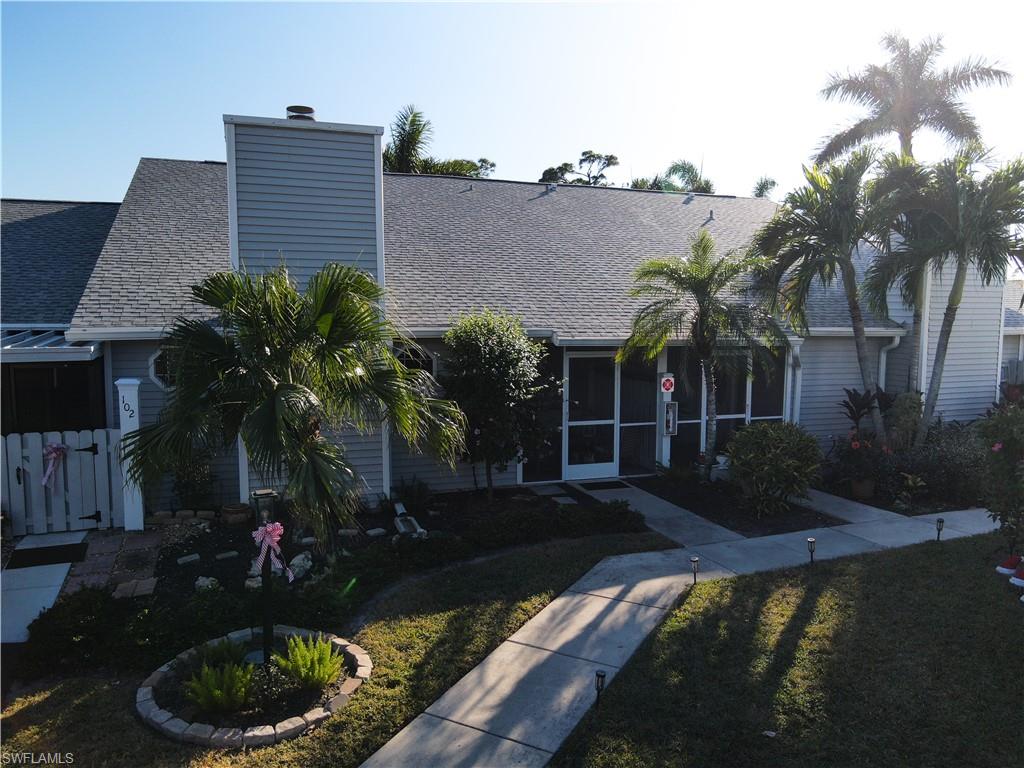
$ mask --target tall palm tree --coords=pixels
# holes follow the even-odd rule
[[[773,179],[766,176],[761,176],[756,182],[751,195],[756,198],[765,198],[777,187],[777,182]]]
[[[352,267],[330,264],[311,278],[305,291],[300,293],[284,268],[256,276],[231,272],[213,274],[191,289],[196,302],[216,314],[216,324],[183,317],[175,322],[164,345],[176,384],[157,422],[125,435],[123,450],[130,477],[141,485],[188,461],[201,450],[222,451],[240,436],[252,464],[265,479],[287,476],[287,493],[298,516],[314,528],[321,542],[330,541],[331,522],[349,519],[359,503],[359,480],[341,445],[325,436],[321,429],[378,429],[387,424],[414,445],[429,445],[453,465],[463,446],[463,416],[453,403],[435,398],[436,384],[426,372],[407,368],[393,355],[391,343],[401,335],[379,311],[384,292],[370,275]]]
[[[940,389],[950,336],[963,295],[969,270],[975,268],[984,284],[1004,280],[1010,264],[1024,265],[1024,246],[1018,229],[1024,225],[1024,159],[1017,159],[985,176],[979,176],[979,167],[987,158],[986,152],[976,143],[960,150],[952,157],[929,168],[920,197],[920,215],[913,238],[905,245],[910,259],[926,263],[937,272],[952,263],[954,274],[937,340],[933,365],[922,416],[915,439],[918,445],[924,441],[933,416]]]
[[[715,193],[715,187],[712,181],[702,175],[701,169],[689,161],[683,160],[677,160],[669,165],[664,175],[667,179],[677,181],[681,190],[700,193],[711,194]]]
[[[730,253],[718,258],[712,236],[702,228],[692,241],[688,258],[675,257],[650,259],[635,271],[635,285],[629,294],[651,300],[634,318],[630,337],[618,355],[620,361],[636,353],[654,361],[671,340],[686,341],[688,351],[698,357],[703,371],[707,397],[707,424],[705,448],[705,468],[708,473],[714,462],[717,433],[717,383],[720,372],[740,369],[747,374],[755,361],[768,371],[773,349],[786,344],[785,337],[771,315],[758,302],[748,300],[744,288],[744,279],[763,263],[753,256],[736,256]]]
[[[433,129],[431,122],[413,105],[407,105],[401,109],[390,126],[391,138],[383,151],[383,170],[387,172],[460,176],[479,178],[488,177],[496,165],[485,157],[476,161],[465,159],[438,159],[427,154],[427,149],[432,139]]]
[[[1011,78],[1010,74],[989,64],[982,59],[966,60],[949,69],[938,70],[936,61],[944,49],[941,37],[926,39],[914,48],[905,37],[890,33],[881,41],[891,59],[884,65],[869,65],[859,74],[833,75],[822,93],[828,99],[857,103],[869,110],[868,115],[825,142],[815,161],[820,164],[830,160],[862,142],[894,133],[899,137],[901,155],[913,158],[913,138],[918,129],[925,127],[935,130],[958,142],[978,140],[979,133],[975,120],[960,101],[961,97],[975,87],[992,84],[1007,84]],[[916,388],[919,383],[921,323],[926,271],[904,271],[903,299],[914,310],[909,338],[910,369],[908,375],[910,386]]]
[[[855,151],[848,160],[820,167],[804,167],[805,185],[789,193],[779,211],[754,237],[753,252],[769,260],[759,279],[760,286],[769,297],[770,306],[777,307],[799,331],[807,328],[805,309],[810,289],[819,282],[827,286],[837,279],[841,280],[851,321],[858,362],[865,391],[878,391],[871,365],[853,258],[860,243],[866,239],[877,239],[879,231],[888,233],[889,220],[885,207],[877,205],[868,189],[866,177],[874,164],[874,153],[870,149]],[[871,413],[872,423],[879,440],[884,441],[885,432],[878,406],[874,401]]]
[[[869,65],[859,73],[832,76],[821,94],[826,98],[856,103],[868,108],[868,114],[848,128],[826,140],[816,159],[816,163],[822,164],[865,142],[894,133],[899,137],[901,154],[912,156],[913,136],[919,128],[931,128],[957,143],[979,140],[979,132],[976,122],[960,100],[969,90],[984,85],[1009,83],[1011,75],[981,59],[967,59],[947,69],[938,69],[936,60],[944,50],[941,37],[927,38],[915,47],[902,35],[890,34],[883,38],[881,44],[890,54],[890,60],[882,65]]]

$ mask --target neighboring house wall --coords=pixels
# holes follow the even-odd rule
[[[140,423],[144,427],[155,422],[166,402],[166,391],[157,385],[150,376],[149,358],[159,349],[159,341],[141,341],[137,342],[112,342],[109,346],[111,378],[108,388],[112,402],[114,421],[111,428],[120,428],[118,392],[114,382],[121,378],[138,378],[141,382],[139,389]],[[238,471],[237,450],[233,447],[214,458],[210,465],[214,478],[213,495],[223,503],[231,503],[238,499]],[[158,487],[147,494],[147,506],[164,508],[175,505],[172,477],[166,476]]]
[[[1024,341],[1024,335],[1018,334],[1004,334],[1002,348],[1002,357],[1001,361],[1003,364],[1013,360],[1024,360],[1024,345],[1020,342]]]
[[[378,216],[382,198],[382,180],[379,133],[369,130],[346,130],[330,124],[271,120],[225,117],[228,160],[229,197],[233,196],[231,229],[239,267],[251,273],[263,273],[284,264],[301,290],[312,276],[330,262],[360,267],[384,283],[378,252],[381,224]],[[385,492],[385,448],[381,431],[368,435],[346,429],[337,435],[337,442],[344,446],[349,460],[364,482],[363,497],[371,502]],[[250,470],[250,488],[266,485],[253,479]]]
[[[856,355],[853,337],[809,337],[801,345],[802,381],[799,423],[819,440],[824,451],[830,450],[833,436],[839,437],[847,434],[851,427],[839,404],[845,397],[843,388],[854,388],[863,391],[864,387]],[[880,347],[891,340],[871,337],[868,341],[872,375],[876,375]]]
[[[886,380],[882,383],[882,387],[887,393],[897,394],[909,391],[917,388],[909,380],[909,372],[913,345],[911,335],[911,322],[907,321],[908,333],[901,338],[899,345],[886,353]],[[891,343],[891,338],[885,340],[884,345]]]
[[[414,478],[424,482],[435,492],[439,492],[484,487],[487,483],[483,464],[458,463],[454,469],[444,464],[429,452],[416,452],[400,437],[392,435],[391,441],[392,463],[392,486],[397,487],[403,480],[410,481]],[[431,354],[435,361],[434,375],[441,378],[444,374],[444,344],[437,340],[423,340],[419,344]],[[516,484],[517,480],[517,466],[513,461],[505,472],[494,471],[492,479],[496,486]]]
[[[974,269],[969,273],[962,301],[955,320],[948,348],[935,415],[947,420],[970,421],[983,415],[995,399],[997,376],[1001,360],[999,353],[1001,321],[1003,309],[1003,284],[995,283],[985,286]],[[951,265],[940,275],[933,275],[930,293],[928,333],[928,352],[925,382],[930,382],[936,347],[954,273]]]

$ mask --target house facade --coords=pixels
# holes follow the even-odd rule
[[[4,200],[3,205],[3,323],[4,434],[123,426],[117,381],[138,381],[138,418],[143,425],[157,418],[170,389],[159,342],[177,316],[202,316],[188,294],[190,286],[212,272],[240,268],[255,274],[284,264],[301,287],[324,264],[337,261],[367,270],[387,291],[386,310],[429,354],[418,362],[440,375],[445,367],[444,332],[459,315],[487,308],[517,314],[530,335],[547,344],[546,372],[563,382],[561,399],[545,404],[545,448],[495,477],[502,485],[650,474],[657,465],[696,457],[706,428],[706,401],[699,368],[680,345],[670,346],[655,363],[614,361],[641,301],[628,296],[634,269],[647,258],[685,253],[690,239],[703,227],[713,236],[721,253],[744,247],[777,206],[765,199],[383,173],[381,158],[383,128],[314,121],[225,115],[226,163],[142,158],[122,203],[80,204]],[[762,420],[790,420],[804,425],[827,447],[848,428],[838,405],[844,387],[862,388],[842,286],[818,286],[809,297],[807,334],[792,337],[769,375],[726,377],[719,384],[719,445],[744,424]],[[981,415],[995,398],[1013,333],[1004,316],[1002,284],[985,286],[974,276],[957,319],[937,411],[943,418],[966,420]],[[364,484],[364,496],[372,501],[413,476],[438,491],[473,487],[483,481],[482,467],[463,464],[451,470],[380,429],[368,433],[345,429],[337,435]],[[921,381],[909,382],[906,337],[911,315],[894,294],[889,317],[867,312],[866,321],[874,370],[890,392],[925,387],[948,289],[940,275],[931,277]],[[245,499],[267,481],[251,472],[244,451],[234,446],[215,459],[213,473],[222,500]],[[146,496],[152,505],[177,505],[170,483]],[[677,403],[678,425],[667,424],[666,400]],[[867,247],[857,257],[861,276],[873,256]],[[660,388],[665,373],[675,375],[671,396]]]

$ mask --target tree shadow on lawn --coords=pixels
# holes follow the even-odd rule
[[[838,765],[979,766],[1014,765],[1024,751],[1024,714],[1018,691],[1024,668],[1019,651],[1020,608],[992,570],[1001,543],[995,537],[976,537],[828,562],[806,567],[699,585],[613,682],[600,713],[591,712],[552,762],[560,766],[736,765],[807,766]]]

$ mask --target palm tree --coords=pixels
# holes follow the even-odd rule
[[[380,311],[383,291],[370,275],[352,267],[330,264],[311,278],[304,293],[299,292],[284,267],[262,275],[227,272],[212,275],[191,289],[194,299],[218,318],[215,323],[182,317],[175,322],[164,345],[176,384],[157,422],[125,435],[123,449],[131,480],[142,485],[205,450],[217,451],[234,444],[239,434],[252,464],[265,479],[287,476],[287,494],[298,517],[314,528],[321,542],[329,541],[333,522],[349,519],[359,504],[359,482],[342,446],[324,435],[321,429],[379,429],[385,423],[415,446],[430,446],[452,465],[462,449],[464,420],[455,404],[435,398],[436,384],[426,372],[407,368],[392,352],[391,343],[401,336]]]
[[[768,266],[759,277],[760,286],[770,298],[770,307],[778,307],[798,331],[807,329],[805,309],[809,291],[818,282],[828,286],[838,277],[842,282],[852,326],[858,362],[865,391],[878,391],[871,365],[853,258],[859,244],[866,239],[877,239],[879,231],[888,233],[889,221],[886,206],[877,205],[864,180],[875,162],[872,150],[861,150],[853,153],[848,160],[824,167],[803,167],[806,185],[788,193],[779,212],[754,236],[753,252],[767,259]],[[877,401],[872,404],[871,416],[876,435],[883,442],[885,433]]]
[[[670,164],[664,175],[670,180],[674,179],[678,181],[680,189],[684,191],[709,194],[714,194],[715,190],[713,182],[702,175],[701,169],[689,161],[683,160],[678,160]]]
[[[913,138],[918,128],[929,127],[957,142],[977,140],[980,135],[973,117],[959,100],[970,89],[983,85],[1009,83],[1010,74],[987,64],[984,60],[966,60],[949,69],[937,71],[936,60],[944,50],[941,38],[927,39],[914,48],[903,36],[891,34],[882,39],[882,46],[890,52],[890,59],[885,65],[869,65],[860,74],[833,75],[823,92],[824,98],[856,103],[869,109],[869,114],[849,128],[827,139],[815,162],[822,164],[864,141],[894,133],[899,137],[901,155],[913,158]],[[921,322],[926,272],[909,270],[904,273],[903,300],[913,311],[908,353],[910,357],[909,383],[915,389],[919,382]]]
[[[757,181],[752,191],[752,196],[756,198],[765,198],[777,187],[777,182],[773,179],[766,176],[762,176]]]
[[[488,177],[496,165],[485,157],[476,161],[465,159],[439,159],[425,154],[432,139],[433,128],[431,122],[413,105],[407,105],[401,109],[390,126],[391,139],[383,151],[383,170],[387,172],[460,176],[479,178]]]
[[[679,186],[665,176],[660,174],[656,174],[651,177],[638,177],[631,180],[629,188],[642,190],[665,191],[680,191]]]
[[[773,348],[786,344],[785,338],[770,314],[756,302],[747,301],[741,280],[763,264],[760,259],[749,256],[738,257],[731,253],[718,258],[712,236],[703,228],[692,241],[689,258],[673,257],[647,260],[636,271],[632,296],[652,299],[635,315],[630,336],[617,357],[621,361],[638,352],[653,361],[671,340],[686,340],[689,350],[699,358],[703,372],[707,396],[707,424],[705,450],[705,468],[708,473],[714,462],[717,433],[717,382],[720,372],[739,369],[748,374],[754,361],[768,370]]]
[[[971,144],[927,170],[927,178],[920,195],[920,214],[914,235],[906,244],[909,260],[926,263],[937,272],[952,262],[955,271],[937,341],[933,365],[922,416],[915,439],[916,444],[923,443],[932,419],[939,394],[950,336],[963,295],[969,270],[974,267],[984,284],[1004,280],[1010,264],[1024,265],[1024,247],[1018,229],[1024,225],[1024,159],[1017,159],[983,177],[978,175],[978,167],[988,158],[986,153],[978,144]]]
[[[931,128],[957,143],[979,140],[979,132],[976,122],[961,101],[962,96],[977,86],[1009,83],[1012,75],[979,59],[967,59],[948,69],[938,70],[936,60],[944,50],[941,37],[924,39],[916,48],[902,35],[890,34],[884,37],[881,44],[890,54],[890,60],[882,65],[869,65],[861,73],[832,76],[821,94],[826,98],[856,103],[868,108],[868,114],[848,128],[825,141],[816,159],[817,164],[824,164],[864,142],[894,133],[899,137],[901,154],[912,156],[913,135],[921,127]]]

